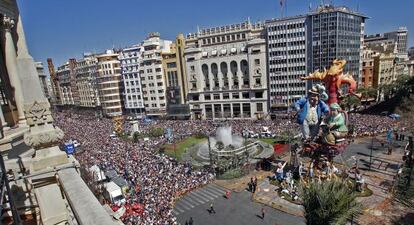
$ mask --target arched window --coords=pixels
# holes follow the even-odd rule
[[[232,76],[237,76],[237,69],[238,71],[237,62],[235,61],[231,61],[230,65],[231,73],[234,75]]]
[[[240,63],[240,68],[243,75],[243,76],[247,76],[248,74],[249,68],[247,60],[242,60]]]
[[[202,72],[205,78],[208,79],[208,75],[209,71],[208,73],[208,68],[207,64],[203,64],[202,67]]]
[[[220,69],[222,74],[225,76],[227,76],[228,71],[228,67],[226,62],[222,62],[220,65]]]
[[[216,77],[218,73],[218,67],[216,63],[212,63],[211,66],[211,71],[214,77]]]

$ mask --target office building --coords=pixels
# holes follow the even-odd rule
[[[95,55],[89,53],[85,53],[82,59],[76,61],[76,84],[78,89],[79,97],[79,107],[94,108],[99,107],[100,105],[98,90],[97,77],[97,72],[98,61]]]
[[[318,70],[324,70],[324,68],[329,68],[335,59],[343,59],[347,61],[343,71],[353,75],[355,80],[360,84],[361,80],[362,66],[362,54],[365,20],[367,17],[359,13],[352,11],[346,7],[335,7],[331,5],[322,5],[315,10],[315,11],[308,14],[310,22],[309,45],[308,57],[312,59],[308,64],[311,72]]]
[[[119,54],[113,50],[108,50],[104,53],[96,56],[98,63],[98,68],[97,79],[98,89],[102,111],[103,115],[110,117],[122,115],[123,111],[123,107],[121,93],[122,93],[121,68],[120,63],[118,59]]]
[[[122,49],[119,58],[121,65],[122,79],[124,88],[123,97],[124,101],[125,113],[130,114],[141,114],[145,112],[144,103],[142,90],[141,83],[141,77],[139,72],[140,68],[140,64],[142,61],[142,56],[144,49],[141,45],[135,45],[130,47]]]
[[[188,86],[186,68],[184,55],[185,45],[185,39],[183,34],[179,34],[176,39],[174,43],[170,46],[170,52],[162,53],[162,60],[164,75],[166,82],[167,87],[166,91],[167,105],[167,116],[170,118],[190,118],[190,113],[189,106],[187,103]]]
[[[148,37],[143,41],[142,46],[144,49],[140,62],[139,69],[139,74],[141,78],[141,84],[144,102],[145,111],[147,116],[154,117],[164,116],[166,113],[166,84],[162,64],[162,58],[161,54],[165,52],[169,52],[170,50],[171,41],[161,39],[159,33],[155,32],[154,33],[150,33]]]
[[[265,117],[268,109],[268,93],[266,71],[267,71],[266,60],[266,45],[264,23],[259,23],[253,24],[248,21],[241,23],[203,29],[194,34],[187,35],[186,42],[185,56],[189,89],[188,100],[191,112],[192,119],[234,119],[249,118],[260,119]]]
[[[307,75],[307,48],[307,35],[309,27],[307,16],[297,16],[295,17],[291,17],[266,21],[267,43],[268,72],[269,76],[268,84],[270,95],[269,93],[270,113],[276,110],[277,106],[283,105],[287,106],[294,102],[306,94],[306,82],[299,78]]]

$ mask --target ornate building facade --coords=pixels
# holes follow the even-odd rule
[[[191,112],[192,119],[222,119],[263,118],[268,108],[267,100],[268,96],[266,70],[266,41],[264,37],[264,24],[261,23],[253,24],[248,21],[242,23],[204,29],[187,36],[186,41],[187,47],[185,51],[185,56],[187,72],[188,92],[188,100]]]

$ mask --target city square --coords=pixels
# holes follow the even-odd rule
[[[114,224],[177,225],[241,224],[312,225],[414,225],[414,52],[410,8],[413,3],[389,4],[382,0],[374,4],[363,1],[298,1],[280,0],[269,3],[225,1],[164,3],[85,1],[58,2],[50,0],[35,3],[21,0],[0,0],[0,124],[0,190],[1,224],[26,225],[110,225]],[[396,16],[388,20],[381,11],[385,9]]]

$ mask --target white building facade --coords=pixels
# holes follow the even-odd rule
[[[58,67],[56,73],[56,77],[58,78],[59,82],[59,88],[58,86],[60,96],[61,96],[59,104],[64,105],[74,105],[74,96],[71,85],[71,79],[70,75],[71,75],[69,64],[69,62],[66,62],[65,64]]]
[[[141,82],[141,78],[139,72],[140,64],[142,61],[142,54],[144,49],[141,45],[136,45],[131,47],[123,49],[120,54],[119,59],[121,63],[121,67],[122,77],[124,88],[123,99],[124,97],[124,107],[127,114],[140,114],[145,111],[142,91]]]
[[[143,41],[142,46],[144,50],[142,54],[142,58],[139,65],[139,75],[141,79],[141,84],[144,104],[146,115],[155,117],[162,116],[166,114],[166,86],[162,64],[162,59],[161,52],[169,52],[172,41],[164,40],[160,39],[160,33],[150,33],[147,39]]]
[[[266,73],[267,69],[266,62],[266,41],[264,38],[264,24],[260,23],[252,24],[247,20],[246,22],[219,27],[204,29],[195,34],[188,35],[186,40],[187,46],[185,54],[188,88],[189,89],[188,100],[190,107],[192,119],[256,119],[266,116],[268,109],[267,99],[268,97]]]
[[[80,107],[94,108],[100,106],[99,95],[98,93],[97,74],[98,61],[94,54],[85,53],[83,59],[77,60],[76,73],[76,83],[78,90],[80,102]]]
[[[43,92],[45,97],[48,99],[50,99],[50,93],[48,87],[48,85],[47,80],[48,82],[47,76],[44,70],[44,67],[42,62],[35,62],[36,69],[38,73],[38,75],[40,82],[41,88]]]
[[[121,68],[120,63],[118,59],[119,54],[112,50],[108,50],[103,54],[97,55],[98,63],[98,71],[97,80],[100,99],[103,114],[109,117],[118,116],[122,115],[123,111],[122,109],[123,107],[121,95],[122,91],[121,76]]]
[[[271,105],[278,105],[282,104],[287,106],[294,102],[306,94],[306,82],[299,78],[307,75],[307,50],[307,40],[306,36],[307,32],[307,21],[306,16],[300,16],[267,21],[266,26],[268,45],[268,67],[269,81],[269,101]]]

